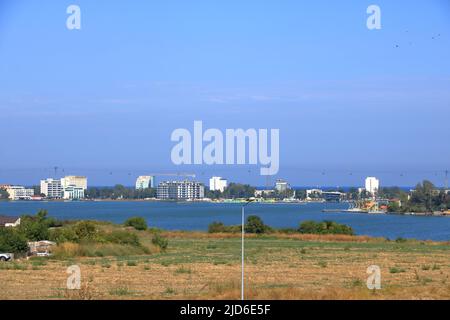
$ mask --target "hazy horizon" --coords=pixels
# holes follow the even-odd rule
[[[87,175],[90,185],[133,185],[137,175],[162,172],[194,172],[202,183],[212,175],[223,176],[233,181],[263,186],[282,177],[294,185],[362,185],[366,176],[377,176],[383,185],[413,186],[426,178],[443,187],[446,170],[450,168],[449,128],[450,108],[450,7],[445,0],[433,0],[420,2],[379,0],[375,3],[382,9],[382,29],[369,31],[366,25],[368,2],[354,1],[339,2],[322,0],[306,3],[295,1],[246,1],[144,2],[136,3],[80,0],[75,3],[81,7],[81,30],[66,29],[67,7],[72,1],[22,1],[2,0],[0,4],[0,123],[5,136],[1,149],[0,184],[7,183],[31,185],[54,175],[54,166],[60,167],[57,175],[68,174]],[[205,128],[280,129],[280,169],[277,175],[267,178],[259,175],[259,166],[176,166],[171,163],[170,153],[174,143],[170,141],[171,132],[178,128],[192,129],[194,120],[202,120]]]

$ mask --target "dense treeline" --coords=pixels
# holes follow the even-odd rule
[[[113,187],[89,187],[86,193],[86,197],[92,199],[141,199],[152,198],[156,197],[156,188],[149,188],[141,190],[137,190],[131,187],[126,187],[119,184]]]

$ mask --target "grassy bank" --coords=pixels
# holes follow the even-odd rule
[[[275,234],[266,235],[248,235],[246,241],[246,273],[247,297],[253,299],[450,299],[450,247],[448,243],[428,242],[409,240],[396,241],[344,235]],[[152,242],[154,231],[128,230],[139,237],[140,242],[147,252],[136,252],[123,247],[124,251],[118,251],[115,244],[110,255],[104,250],[102,256],[95,255],[97,248],[91,248],[91,254],[56,255],[49,259],[36,258],[3,264],[0,268],[0,282],[9,284],[0,292],[0,299],[228,299],[238,299],[240,295],[240,237],[235,234],[212,234],[197,232],[162,232],[162,236],[168,238],[169,246],[165,252],[161,252]],[[82,290],[70,291],[65,288],[67,278],[66,267],[78,263],[82,272]],[[366,289],[367,267],[374,264],[380,266],[382,275],[382,289],[375,292]],[[121,230],[125,227],[103,224],[105,231]],[[64,252],[80,248],[64,248]]]

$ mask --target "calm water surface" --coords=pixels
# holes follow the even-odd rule
[[[202,203],[148,202],[38,202],[17,201],[19,202],[0,202],[0,215],[11,215],[34,214],[40,209],[47,209],[50,216],[60,219],[90,219],[122,223],[128,218],[134,216],[141,216],[146,218],[149,225],[170,230],[207,230],[208,224],[214,221],[221,221],[227,224],[240,224],[240,204],[220,203],[221,204]],[[428,217],[389,215],[373,215],[353,213],[323,213],[322,209],[347,208],[347,204],[326,204],[322,203],[300,204],[262,204],[254,203],[246,207],[246,215],[253,214],[260,216],[266,224],[276,227],[297,227],[302,220],[331,220],[349,225],[353,228],[358,235],[378,236],[393,239],[400,237],[427,240],[450,240],[450,217]]]

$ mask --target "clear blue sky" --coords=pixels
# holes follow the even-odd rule
[[[280,128],[281,149],[279,177],[286,178],[294,185],[361,185],[365,175],[378,175],[384,185],[412,185],[425,177],[443,185],[443,170],[450,169],[450,4],[447,0],[303,1],[204,0],[180,1],[43,1],[0,0],[0,126],[3,136],[0,152],[0,183],[32,184],[50,175],[53,165],[64,169],[64,173],[86,174],[94,185],[121,183],[131,185],[136,175],[161,171],[194,171],[204,180],[215,173],[233,180],[264,185],[267,179],[259,176],[258,167],[245,168],[220,166],[176,168],[170,163],[171,131],[177,128],[192,128],[193,120],[203,120],[205,126],[217,128]],[[66,29],[66,7],[77,3],[81,8],[82,29],[76,32]],[[371,4],[380,5],[382,12],[382,30],[366,29],[366,7]]]

